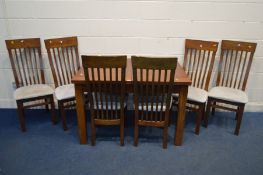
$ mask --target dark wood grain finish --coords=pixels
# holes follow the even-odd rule
[[[9,55],[10,60],[16,84],[16,87],[20,87],[35,84],[45,84],[45,81],[43,69],[43,62],[41,52],[40,39],[38,38],[32,38],[28,39],[22,39],[10,40],[6,40],[6,44]]]
[[[248,77],[256,48],[257,44],[249,42],[238,41],[222,40],[220,59],[218,69],[218,73],[216,85],[218,86],[222,86],[240,90],[245,91]],[[237,121],[236,128],[234,134],[238,136],[242,120],[245,104],[209,97],[207,104],[207,108],[205,118],[205,125],[207,128],[208,122],[208,116],[212,107],[212,114],[214,114],[216,108],[232,111],[236,112],[236,117]],[[225,106],[221,104],[226,104],[232,106]]]
[[[11,65],[16,85],[17,88],[30,85],[39,84],[45,84],[45,80],[43,68],[43,61],[41,53],[41,49],[40,38],[27,38],[23,39],[6,40],[6,45],[9,55]],[[45,95],[45,96],[16,100],[18,111],[20,126],[22,132],[26,132],[25,120],[25,116],[24,112],[25,108],[29,108],[39,106],[44,106],[48,109],[50,104],[51,108],[51,118],[54,125],[56,122],[55,111],[53,95]],[[34,102],[29,104],[28,102]]]
[[[78,50],[78,46],[77,37],[67,37],[63,38],[45,39],[45,44],[47,51],[51,68],[52,73],[55,85],[55,87],[71,83],[71,81],[72,77],[76,74],[80,67],[79,55]]]
[[[48,55],[50,65],[52,74],[54,81],[55,87],[58,87],[64,85],[70,84],[72,78],[77,72],[80,68],[80,64],[78,48],[78,44],[77,37],[66,37],[62,38],[45,39],[45,44]],[[62,122],[62,126],[64,130],[67,130],[66,117],[65,109],[76,106],[75,105],[75,98],[70,98],[72,99],[58,100],[58,104],[60,112]]]
[[[215,84],[218,86],[222,86],[229,87],[242,90],[244,91],[246,87],[247,81],[251,66],[254,54],[256,47],[257,43],[253,43],[237,41],[223,40],[222,42],[220,59],[218,69],[217,83]]]
[[[178,112],[177,123],[176,121],[174,144],[178,146],[182,145],[183,141],[183,136],[185,116],[185,106],[188,86],[191,85],[191,80],[190,80],[180,64],[177,64],[177,67],[175,72],[174,85],[172,89],[173,94],[174,93],[179,93],[179,103],[180,111]],[[84,122],[86,117],[85,115],[85,111],[83,110],[84,102],[83,100],[84,92],[87,92],[88,90],[86,87],[86,82],[83,69],[82,67],[72,79],[72,83],[76,84],[75,85],[76,95],[77,108],[78,118],[79,133],[80,141],[81,144],[86,144],[87,142],[86,127],[86,123],[82,123]],[[132,71],[132,66],[131,59],[127,59],[126,72],[125,84],[125,88],[127,93],[134,93],[134,89]],[[97,79],[96,74],[94,76],[96,80]],[[147,74],[143,75],[145,77],[146,75]],[[108,76],[107,73],[106,76]],[[163,79],[162,76],[161,79]]]
[[[192,86],[203,89],[208,90],[209,85],[212,71],[218,46],[218,42],[208,41],[198,40],[194,40],[186,39],[185,44],[185,51],[183,67],[192,81]]]
[[[174,82],[175,71],[177,64],[177,58],[160,58],[138,57],[134,56],[130,59],[132,60],[133,73],[134,95],[135,117],[134,141],[134,145],[137,146],[138,142],[138,138],[139,126],[152,126],[159,127],[163,128],[163,148],[167,148],[167,136],[168,124],[170,113],[172,86],[173,88]]]
[[[185,50],[183,66],[184,69],[192,81],[192,86],[196,87],[197,88],[203,89],[207,91],[209,87],[210,81],[211,76],[214,64],[215,58],[216,53],[218,48],[218,42],[210,41],[196,40],[186,39],[185,44]],[[187,109],[197,112],[195,132],[198,135],[200,131],[201,122],[205,112],[205,103],[201,103],[187,99]],[[174,104],[177,105],[177,97],[174,97]],[[178,111],[180,111],[180,108],[178,108]]]
[[[91,120],[91,141],[92,145],[95,145],[96,126],[99,125],[120,125],[120,144],[124,146],[124,119],[125,97],[125,79],[127,59],[126,56],[82,56],[82,60],[87,88],[88,88],[88,95],[90,104]]]
[[[191,80],[186,73],[183,68],[180,64],[177,64],[177,67],[175,73],[175,77],[174,79],[175,85],[191,85],[192,81]],[[130,93],[133,93],[133,79],[132,66],[131,59],[127,59],[126,72],[126,79],[125,77],[126,85],[126,91]],[[75,84],[85,84],[85,79],[83,67],[81,67],[74,77],[73,77],[71,82]],[[96,73],[95,75],[94,74],[96,80]],[[163,77],[160,78],[163,79]],[[143,76],[145,76],[144,74]],[[106,75],[107,77],[107,74]]]

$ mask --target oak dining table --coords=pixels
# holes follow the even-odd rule
[[[183,138],[185,121],[185,115],[187,96],[188,90],[188,86],[192,83],[190,78],[189,78],[184,70],[180,64],[178,62],[175,74],[175,83],[173,87],[173,93],[178,93],[179,95],[178,100],[178,113],[175,130],[174,139],[174,144],[177,146],[181,146],[183,142]],[[88,139],[87,138],[87,126],[85,108],[84,92],[88,92],[85,79],[83,68],[80,68],[78,72],[73,76],[72,80],[71,80],[75,87],[76,106],[77,114],[78,131],[80,144],[87,144]],[[132,68],[131,59],[127,59],[127,61],[125,87],[127,93],[133,93],[133,85]]]

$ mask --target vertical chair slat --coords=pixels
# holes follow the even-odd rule
[[[203,51],[203,56],[201,61],[201,65],[199,69],[199,71],[200,69],[197,83],[197,87],[200,87],[202,84],[199,86],[203,72],[204,63],[205,59],[206,50]]]
[[[101,117],[101,113],[99,109],[99,104],[98,93],[97,92],[93,92],[93,96],[94,94],[93,98],[95,95],[96,110],[95,109],[97,117],[100,118]],[[94,76],[95,72],[94,69],[96,69],[97,73],[97,75],[99,75],[98,70],[99,72],[98,68],[90,68],[92,76],[91,75],[92,79],[92,80],[89,81],[95,81],[95,77]],[[97,85],[93,85],[93,88],[98,88]],[[91,88],[92,89],[91,87],[89,92],[91,92]],[[94,101],[93,99],[92,101]]]
[[[71,78],[70,71],[71,71],[69,65],[71,63],[67,62],[67,60],[65,56],[64,49],[65,48],[61,47],[61,53],[63,54],[61,54],[63,58],[63,60],[65,67],[65,76],[67,77],[65,77],[67,81],[67,84],[69,84],[71,79],[70,76]]]
[[[109,119],[109,115],[108,112],[109,114],[108,109],[108,93],[104,93],[106,105],[106,119]],[[106,76],[106,68],[101,69],[103,70],[104,82],[104,88],[107,89],[108,88],[106,82],[107,81]]]
[[[32,82],[32,84],[36,84],[37,83],[35,77],[36,76],[38,75],[36,74],[35,73],[33,63],[31,54],[31,50],[29,47],[28,52],[29,58],[28,56],[30,66],[29,66],[31,70]]]
[[[111,82],[110,85],[110,89],[109,87],[110,91],[110,108],[111,110],[110,111],[111,113],[110,114],[112,120],[114,118],[113,111],[113,97],[112,99],[113,91],[112,86],[113,86]],[[112,76],[112,69],[110,69],[110,75],[109,79],[110,77],[110,82],[114,81],[112,79],[113,74]]]
[[[158,75],[157,90],[157,99],[158,97],[156,105],[156,109],[158,109],[159,105],[159,94],[161,94],[160,90],[161,92],[161,86],[160,88],[161,84],[160,86],[161,82],[161,69],[158,69]],[[156,117],[155,118],[155,122],[160,120],[161,117],[160,114],[161,113],[155,112]]]
[[[224,85],[224,83],[225,75],[227,71],[226,72],[227,63],[228,59],[227,59],[229,51],[228,50],[226,51],[221,50],[221,53],[225,53],[226,54],[222,55],[222,63],[224,60],[224,66],[222,67],[223,69],[222,76],[222,80],[221,84]]]
[[[185,61],[183,64],[184,69],[185,67],[185,71],[188,71],[190,69],[186,69],[189,64],[188,61],[190,62],[191,60],[191,56],[189,60],[188,58],[188,54],[187,56],[188,52],[188,50],[186,47],[185,49],[184,55]]]
[[[33,49],[33,53],[36,67],[37,71],[36,72],[38,79],[38,83],[44,83],[44,79],[41,78],[43,78],[41,73],[41,69],[42,69],[40,65],[42,64],[40,64],[41,60],[38,60],[37,57],[37,52],[38,50],[34,48]]]
[[[145,82],[146,90],[146,94],[145,92],[146,96],[145,100],[146,104],[146,120],[150,120],[148,118],[148,109],[149,111],[148,106],[149,95],[148,97],[149,90],[149,86],[148,83],[149,85],[148,78],[149,74],[148,76],[149,69],[146,69],[146,84]]]
[[[43,60],[41,52],[41,48],[39,47],[37,48],[36,48],[38,55],[38,56],[40,59],[39,60],[39,64],[40,68],[39,71],[40,69],[41,83],[45,84],[43,83],[45,83],[44,73],[44,69],[43,71],[44,67],[43,64]]]
[[[186,67],[188,61],[188,67],[187,72],[190,76],[191,74],[190,73],[191,69],[192,59],[192,49],[187,49],[186,48],[185,53],[184,59],[186,59],[186,61],[182,64],[186,66],[183,66],[185,69],[186,71]],[[188,51],[190,50],[190,56],[188,60]]]
[[[60,48],[56,48],[58,55],[59,60],[60,62],[60,66],[61,74],[63,78],[63,84],[68,84],[67,79],[67,74],[65,62],[64,58],[62,58],[62,55],[60,51],[61,51],[61,46]]]
[[[31,79],[30,70],[28,58],[26,52],[27,48],[24,48],[23,50],[24,54],[24,58],[26,66],[25,65],[24,70],[25,68],[28,76],[28,85],[31,85],[32,84]],[[21,56],[22,58],[22,55]]]
[[[209,75],[208,74],[210,73],[208,69],[210,67],[208,67],[210,59],[211,53],[211,51],[208,51],[208,55],[206,61],[204,69],[204,72],[200,81],[201,81],[200,84],[201,82],[201,87],[199,88],[207,90],[209,89],[206,89],[206,85],[207,87],[205,80],[204,82],[206,75],[208,78]],[[205,57],[203,61],[205,62]]]
[[[192,73],[190,74],[190,78],[193,79],[194,75],[195,68],[196,66],[195,67],[196,63],[196,61],[197,57],[196,59],[197,54],[197,50],[195,49],[194,48],[194,53],[195,51],[194,56],[192,68]],[[194,82],[191,83],[194,84]]]
[[[247,51],[245,54],[245,57],[243,59],[243,63],[241,72],[239,86],[238,85],[239,89],[240,89],[242,85],[241,83],[243,82],[243,77],[245,70],[246,64],[246,60],[248,53]]]
[[[233,68],[231,77],[230,82],[230,87],[232,87],[233,79],[235,79],[234,74],[235,74],[236,64],[238,53],[238,51],[235,51],[235,56],[233,61],[234,63],[233,64]]]
[[[71,61],[72,59],[71,63],[72,61],[72,65],[74,72],[77,70],[77,66],[74,64],[76,64],[74,60],[75,60],[74,57],[73,50],[72,52],[72,47],[68,47],[70,50]]]
[[[8,52],[11,64],[12,70],[14,73],[14,75],[17,75],[17,71],[18,73],[16,66],[17,68],[16,63],[14,59],[14,57],[11,50],[9,49],[8,48]],[[18,76],[14,76],[15,82],[17,84],[19,84]]]
[[[101,72],[101,68],[97,67],[98,73],[98,82],[99,80],[98,86],[99,92],[98,90],[99,96],[100,100],[99,98],[100,108],[97,109],[100,111],[101,115],[100,117],[103,119],[104,119],[104,113],[103,106],[102,87],[101,88],[102,85],[101,80],[102,82]]]
[[[154,80],[155,76],[155,70],[151,70],[153,71],[152,74],[151,90],[151,113],[150,120],[153,121],[153,114],[154,110],[153,112],[153,106],[155,95],[155,90],[154,86],[155,78]]]
[[[22,52],[20,48],[19,49],[18,48],[19,52],[21,64],[22,67],[21,68],[23,72],[23,74],[25,85],[29,85],[27,78],[26,71],[25,72],[25,67],[24,60],[22,56]]]
[[[76,69],[77,71],[80,67],[80,63],[79,59],[75,59],[76,61],[76,65],[77,69]],[[77,46],[75,45],[74,44],[75,56],[78,56],[79,55]]]
[[[198,57],[195,70],[194,83],[193,82],[194,86],[197,86],[197,81],[198,83],[197,79],[198,81],[198,76],[199,70],[198,72],[199,67],[201,54],[201,50],[198,50]]]
[[[226,84],[228,87],[229,85],[229,80],[230,72],[232,64],[232,62],[233,50],[230,51],[229,65],[227,71]]]
[[[62,80],[63,82],[60,72],[59,65],[59,61],[56,57],[56,53],[54,47],[52,50],[53,54],[53,59],[55,64],[56,68],[56,72],[58,73],[53,73],[58,75],[52,77],[57,77],[58,79],[58,83],[55,82],[56,85],[57,83],[56,87],[62,85]],[[53,62],[53,61],[51,61],[50,62],[54,63]],[[52,58],[50,59],[51,60]]]
[[[240,51],[241,53],[239,57],[238,56],[238,61],[237,74],[239,74],[241,64],[242,60],[243,51]],[[237,83],[241,82],[239,81],[238,80],[238,75],[235,79],[234,88],[236,87]]]

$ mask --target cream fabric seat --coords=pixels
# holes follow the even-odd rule
[[[45,84],[36,84],[34,85],[24,86],[16,89],[14,93],[14,96],[15,100],[28,99],[38,97],[49,95],[52,95],[54,93],[54,89],[51,87]]]
[[[66,84],[68,85],[63,85],[56,88],[55,91],[55,95],[57,100],[63,100],[73,98],[75,97],[75,91],[74,84]]]
[[[188,89],[188,93],[187,100],[195,101],[196,102],[205,103],[207,100],[208,96],[208,92],[206,90],[190,86]]]
[[[208,96],[214,98],[229,101],[231,102],[244,103],[244,104],[248,102],[248,98],[246,93],[245,92],[240,90],[227,87],[218,86],[213,88],[209,91]]]
[[[166,109],[166,105],[164,103],[162,108],[161,103],[157,103],[153,103],[153,111],[163,111],[163,113]],[[139,103],[138,107],[138,111],[139,110],[147,111],[147,105],[145,104],[141,105],[143,104]],[[151,111],[151,104],[149,100],[148,105],[148,111]],[[169,109],[171,108],[172,104],[172,97],[171,99],[171,103],[170,101]],[[158,104],[158,106],[156,105]],[[157,110],[156,108],[157,106]]]
[[[163,109],[162,109],[161,108],[161,104],[158,104],[157,110],[156,109],[156,103],[154,103],[153,106],[153,111],[162,111],[161,110],[164,112],[166,109],[166,105],[163,105]],[[142,111],[140,110],[147,111],[147,105],[143,105],[139,104],[138,109],[138,110]],[[148,105],[148,111],[151,111],[151,105]]]
[[[98,103],[98,108],[101,109],[106,110],[107,109],[106,106],[106,102],[103,102],[101,106],[101,103]],[[111,107],[111,103],[108,102],[108,110],[115,110],[116,106],[115,102],[112,103],[112,109]],[[120,106],[120,102],[117,102],[117,110],[120,110],[122,108]],[[97,107],[96,103],[94,103],[94,104],[94,108],[96,111]],[[126,107],[126,103],[124,103],[124,109]]]
[[[204,103],[207,101],[208,96],[208,92],[206,90],[198,88],[191,86],[190,87],[189,85],[188,90],[187,100],[190,100],[195,102]],[[178,94],[173,94],[174,97],[178,97]]]

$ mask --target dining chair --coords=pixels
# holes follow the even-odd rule
[[[207,128],[208,122],[208,116],[212,107],[212,113],[214,113],[216,107],[217,108],[236,112],[236,118],[237,122],[234,134],[238,136],[243,114],[245,105],[248,101],[248,98],[245,92],[247,81],[249,74],[254,54],[256,47],[256,43],[237,41],[223,40],[221,46],[221,52],[219,64],[218,69],[218,73],[217,77],[216,86],[209,91],[208,96],[207,108],[205,118],[205,125]]]
[[[183,68],[192,81],[192,85],[188,89],[187,101],[186,108],[197,113],[195,132],[198,135],[200,131],[200,127],[202,119],[204,116],[206,103],[208,96],[208,90],[216,54],[218,47],[218,42],[198,40],[194,40],[186,39],[185,44],[185,52],[184,57]],[[173,94],[174,102],[178,102],[178,94]]]
[[[161,128],[163,129],[163,148],[167,148],[168,130],[168,124],[171,110],[172,100],[171,94],[174,83],[175,70],[177,65],[177,58],[158,58],[142,57],[132,56],[133,81],[134,85],[134,99],[135,117],[134,140],[134,145],[137,146],[138,144],[139,126],[149,126]]]
[[[51,119],[53,124],[57,123],[56,122],[55,111],[53,95],[54,91],[53,88],[45,84],[45,80],[43,68],[43,62],[41,53],[41,49],[40,38],[29,38],[25,39],[19,39],[7,40],[5,41],[9,56],[16,86],[16,89],[14,93],[14,97],[16,101],[17,105],[20,125],[22,132],[26,132],[25,119],[25,109],[28,108],[45,105],[47,109],[51,106]]]
[[[66,37],[62,38],[45,39],[45,44],[48,55],[51,70],[55,85],[55,96],[58,101],[58,105],[61,117],[63,130],[67,130],[68,129],[66,120],[66,116],[65,109],[72,108],[70,107],[75,107],[75,93],[74,84],[70,83],[72,78],[80,68],[80,63],[78,49],[78,44],[77,37]]]
[[[84,70],[85,80],[87,85],[90,110],[91,118],[91,144],[95,146],[96,132],[96,126],[103,125],[101,126],[114,125],[120,126],[120,146],[124,145],[124,112],[126,107],[125,96],[125,81],[127,56],[86,56],[82,55],[82,62]]]

